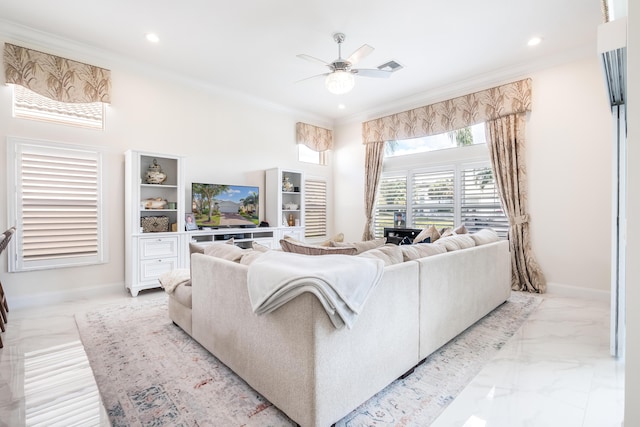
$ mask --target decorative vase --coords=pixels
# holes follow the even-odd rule
[[[157,162],[157,159],[154,159],[152,164],[149,167],[146,173],[145,178],[145,182],[148,184],[162,184],[166,180],[167,176],[162,170],[160,166]]]
[[[290,181],[290,180],[289,176],[285,175],[283,178],[283,191],[288,192],[292,192],[294,188],[294,186]]]

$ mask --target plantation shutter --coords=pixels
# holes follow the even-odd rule
[[[376,205],[374,223],[374,237],[383,237],[385,227],[390,228],[394,226],[394,213],[399,211],[406,212],[407,194],[407,178],[404,176],[385,176],[381,177]]]
[[[101,154],[95,151],[68,147],[23,143],[18,143],[16,147],[15,160],[17,239],[15,265],[16,271],[95,263],[103,261],[103,249],[101,202]]]
[[[418,172],[412,175],[412,185],[413,189],[411,202],[412,210],[412,224],[413,228],[425,228],[432,225],[439,229],[453,226],[454,222],[454,169],[442,170],[422,172]]]
[[[461,221],[470,232],[474,232],[484,228],[492,228],[502,236],[506,236],[509,226],[508,220],[504,214],[496,187],[495,181],[491,167],[487,165],[486,167],[476,167],[463,169],[461,173]]]
[[[305,182],[305,237],[318,237],[327,235],[327,185],[325,181],[308,179]]]

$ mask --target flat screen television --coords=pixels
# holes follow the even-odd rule
[[[239,228],[254,227],[259,224],[259,187],[254,186],[227,185],[203,183],[192,183],[192,211],[198,228]]]

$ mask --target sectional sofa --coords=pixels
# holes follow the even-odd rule
[[[198,253],[191,254],[191,286],[180,286],[169,296],[169,315],[176,323],[274,405],[303,427],[326,427],[336,422],[396,379],[410,371],[434,351],[508,299],[511,291],[511,266],[508,242],[486,233],[473,240],[472,235],[431,244],[430,256],[421,256],[420,248],[382,247],[352,256],[377,256],[371,251],[378,251],[385,264],[381,279],[370,295],[352,328],[336,328],[315,295],[308,293],[302,294],[271,313],[256,315],[252,310],[247,289],[247,279],[251,261],[258,253],[247,254],[246,262]]]

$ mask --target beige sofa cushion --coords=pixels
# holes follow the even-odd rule
[[[494,229],[485,228],[478,231],[474,233],[468,234],[475,242],[477,246],[486,244],[498,241],[500,238]]]
[[[452,251],[462,249],[470,248],[476,245],[474,240],[468,235],[463,234],[461,235],[453,235],[446,237],[440,238],[435,244],[444,246],[447,251]]]
[[[423,258],[429,256],[443,253],[447,253],[446,247],[442,245],[438,245],[430,243],[419,243],[421,244],[409,245],[403,245],[399,246],[403,256],[404,261],[408,261]]]
[[[288,239],[281,239],[280,242],[283,251],[288,252],[309,255],[318,255],[337,254],[356,255],[356,248],[352,247],[343,247],[345,248],[323,246],[308,244]]]
[[[205,247],[204,252],[205,255],[212,256],[225,259],[231,261],[235,262],[239,262],[242,257],[245,253],[245,250],[237,246],[232,244],[220,243],[215,243]]]
[[[387,245],[364,251],[357,256],[378,259],[382,259],[386,266],[402,263],[404,260],[402,252],[399,246],[395,245]]]
[[[367,241],[355,242],[347,243],[349,242],[341,242],[331,241],[330,244],[331,247],[352,247],[356,248],[356,254],[360,254],[366,251],[380,247],[386,245],[386,237],[376,239]]]

